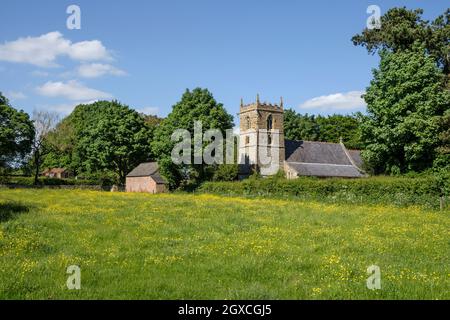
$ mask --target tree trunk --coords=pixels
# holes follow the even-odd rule
[[[39,152],[36,152],[35,155],[35,170],[34,181],[34,185],[38,185],[39,169],[40,165],[40,161],[39,156],[40,158]]]
[[[444,196],[440,196],[440,210],[443,211],[445,207],[445,200]]]

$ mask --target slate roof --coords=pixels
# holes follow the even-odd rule
[[[347,165],[351,165],[351,163],[340,144],[336,143],[305,141],[300,141],[286,140],[285,143],[286,161],[291,162],[318,163],[323,163]]]
[[[305,176],[328,177],[336,177],[357,178],[363,176],[357,168],[352,165],[338,165],[332,164],[310,163],[302,163],[288,162],[288,166],[295,170],[299,176]]]
[[[303,176],[332,177],[343,177],[354,178],[363,177],[364,175],[360,170],[362,163],[359,150],[346,150],[344,146],[339,143],[285,140],[285,146],[286,162],[298,175]],[[353,160],[350,161],[349,156]]]
[[[159,171],[159,167],[157,163],[158,162],[145,162],[147,163],[142,163],[132,170],[127,176],[128,177],[145,177],[149,176],[158,184],[165,184],[167,183],[165,179],[160,175]]]
[[[347,150],[349,153],[354,162],[358,167],[358,168],[362,168],[363,166],[363,161],[361,157],[361,152],[358,150]]]

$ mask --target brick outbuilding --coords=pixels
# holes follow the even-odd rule
[[[150,193],[154,194],[168,192],[167,183],[164,178],[160,175],[159,170],[159,165],[155,162],[149,162],[145,163],[142,163],[134,169],[127,175],[126,180],[126,192],[137,192]]]
[[[63,168],[49,168],[45,170],[44,170],[41,175],[48,178],[62,179],[66,179],[71,177],[71,175],[69,171],[67,169]]]

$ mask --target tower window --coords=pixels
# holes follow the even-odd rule
[[[249,130],[251,126],[250,116],[249,118],[247,115],[246,120],[246,129]]]
[[[268,145],[271,145],[272,143],[272,137],[271,133],[268,133],[268,136],[267,141]]]
[[[250,141],[249,136],[246,136],[245,140],[245,144],[248,145]]]
[[[272,115],[269,115],[267,119],[267,130],[272,130],[273,124],[273,120]]]

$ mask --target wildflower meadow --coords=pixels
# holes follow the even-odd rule
[[[227,197],[205,194],[163,194],[159,195],[116,193],[76,190],[13,190],[1,189],[0,194],[0,299],[450,299],[450,219],[447,212],[414,207],[402,208],[383,205],[325,204],[297,200]],[[380,267],[381,289],[369,290],[367,268],[372,265]],[[67,283],[70,276],[67,271],[68,266],[78,266],[81,276],[79,290],[70,290]]]

